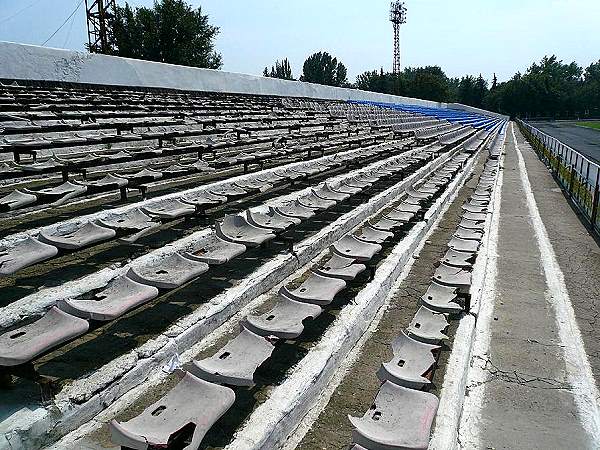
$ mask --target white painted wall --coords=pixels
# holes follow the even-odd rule
[[[444,108],[446,104],[429,101],[351,89],[333,87],[295,81],[290,81],[207,69],[203,69],[96,54],[5,42],[0,41],[0,78],[9,79],[56,81],[93,84],[163,88],[200,91],[301,97],[342,100],[364,100],[401,103]]]

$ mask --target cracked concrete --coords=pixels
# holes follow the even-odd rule
[[[473,364],[480,364],[486,375],[485,380],[468,386],[467,393],[477,389],[485,389],[478,424],[479,442],[462,442],[462,448],[522,449],[580,449],[589,447],[589,440],[579,420],[577,408],[568,378],[553,308],[550,302],[548,288],[541,263],[541,256],[532,226],[524,190],[520,179],[517,156],[513,139],[507,139],[504,177],[499,226],[496,296],[486,300],[495,302],[493,319],[490,325],[491,340],[489,353],[481,356]],[[538,186],[534,178],[532,185]]]

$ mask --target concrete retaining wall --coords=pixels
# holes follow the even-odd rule
[[[71,82],[75,83],[162,88],[197,91],[301,97],[336,100],[363,100],[401,103],[445,108],[446,104],[430,101],[344,88],[340,88],[308,83],[275,79],[208,69],[203,69],[96,54],[5,42],[0,42],[0,78],[5,79]]]

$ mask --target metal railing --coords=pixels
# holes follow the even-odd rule
[[[600,182],[600,165],[589,159],[576,150],[518,118],[517,121],[520,129],[540,158],[548,167],[559,184],[568,195],[586,220],[589,227],[596,235],[600,237],[600,218],[598,214]]]

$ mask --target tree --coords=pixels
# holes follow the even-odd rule
[[[347,84],[347,69],[343,64],[326,52],[318,52],[308,57],[303,66],[303,74],[299,80],[302,81],[333,86],[341,86]]]
[[[203,15],[200,7],[194,9],[182,0],[156,0],[153,8],[139,7],[133,9],[126,3],[124,7],[117,6],[114,17],[111,21],[111,38],[115,46],[114,54],[120,56],[174,64],[206,68],[218,69],[222,67],[222,56],[214,50],[214,41],[219,32],[219,28],[209,24],[208,15]]]
[[[283,59],[280,63],[278,59],[273,67],[272,65],[270,72],[266,66],[263,72],[263,76],[268,77],[284,79],[289,80],[294,80],[290,64],[287,58]]]

